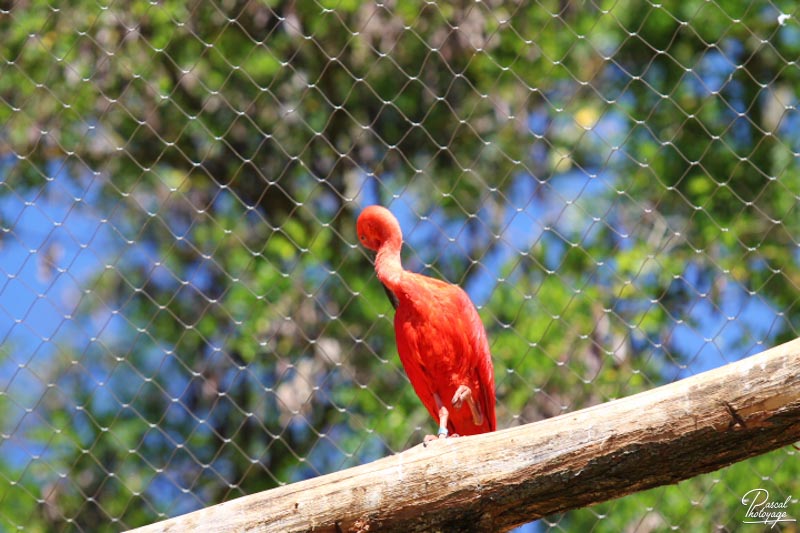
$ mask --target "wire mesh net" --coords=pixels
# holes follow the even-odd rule
[[[798,335],[800,200],[799,15],[795,2],[684,1],[660,4],[619,1],[456,2],[246,1],[105,3],[81,0],[64,5],[19,0],[0,3],[0,443],[0,530],[90,530],[134,527],[269,488],[364,463],[419,443],[435,427],[406,380],[394,343],[391,308],[355,235],[355,217],[364,206],[379,202],[394,211],[405,233],[404,267],[461,284],[475,301],[488,331],[495,365],[499,428],[528,423],[654,387],[733,361]],[[789,448],[684,482],[529,524],[524,529],[639,531],[741,526],[745,492],[763,486],[777,502],[797,497],[800,466]]]

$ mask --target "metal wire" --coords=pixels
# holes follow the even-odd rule
[[[618,2],[196,2],[72,3],[69,7],[22,1],[0,4],[0,230],[0,529],[96,530],[135,527],[264,489],[360,464],[416,444],[433,426],[406,379],[394,349],[390,307],[354,234],[355,217],[364,205],[380,202],[396,212],[405,233],[404,266],[466,287],[487,326],[496,365],[499,427],[526,423],[647,389],[747,356],[798,334],[800,286],[797,276],[800,184],[798,10],[793,3],[708,1],[670,4]],[[530,529],[650,530],[670,527],[735,529],[741,521],[740,500],[747,487],[768,486],[780,501],[797,487],[793,451],[780,451],[689,482],[537,522]]]

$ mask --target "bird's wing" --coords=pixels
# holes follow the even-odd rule
[[[464,307],[469,317],[473,358],[472,365],[477,371],[480,384],[480,395],[477,400],[487,417],[490,431],[496,431],[495,394],[495,386],[493,366],[488,342],[483,324],[477,311],[468,296],[464,292]]]
[[[420,356],[421,350],[425,348],[419,345],[421,340],[424,344],[424,339],[417,338],[416,332],[413,327],[405,328],[396,323],[395,328],[398,353],[406,373],[416,393],[434,420],[439,421],[438,408],[431,385],[432,380]]]

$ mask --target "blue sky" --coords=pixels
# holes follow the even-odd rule
[[[154,265],[160,258],[142,246],[127,247],[124,234],[136,235],[134,230],[114,226],[114,210],[131,208],[99,201],[99,179],[92,175],[68,176],[59,160],[51,162],[38,185],[27,189],[20,184],[19,169],[28,163],[8,157],[0,163],[0,223],[0,404],[3,413],[0,432],[7,436],[0,443],[6,461],[23,469],[34,457],[47,453],[45,442],[26,437],[43,422],[35,413],[36,406],[61,379],[54,357],[63,345],[79,358],[76,364],[96,370],[82,373],[87,387],[96,388],[92,409],[119,409],[102,384],[104,377],[87,358],[98,352],[107,353],[132,326],[106,305],[94,306],[91,316],[83,312],[86,300],[93,298],[92,280],[107,268],[114,268],[122,253],[136,253],[139,261]],[[543,237],[548,226],[562,225],[590,240],[598,217],[622,233],[626,232],[606,195],[616,185],[612,173],[589,176],[577,170],[550,179],[542,193],[535,178],[525,174],[514,176],[503,216],[502,239],[463,282],[466,290],[479,307],[490,301],[501,267],[521,251],[527,250]],[[716,312],[709,298],[699,297],[672,330],[672,342],[689,358],[687,364],[664,361],[675,379],[712,368],[765,349],[784,324],[776,311],[756,294],[751,294],[735,283],[724,283],[719,300],[722,312]],[[451,254],[462,256],[472,235],[463,230],[463,221],[449,221],[440,209],[419,213],[415,206],[427,204],[397,178],[381,177],[381,187],[398,193],[390,205],[406,235],[404,262],[411,269],[424,270],[425,262]],[[182,500],[176,487],[159,478],[150,489],[178,502],[181,512],[198,506],[196,499]],[[363,206],[377,202],[377,178],[364,176],[367,181],[357,201]],[[700,293],[710,291],[709,282],[688,268],[684,278]],[[565,247],[552,246],[549,261],[556,266]],[[616,128],[607,124],[597,128],[598,134],[613,138]],[[432,238],[442,246],[429,247]],[[164,364],[163,352],[157,359]]]
[[[0,198],[0,219],[3,223],[0,244],[0,341],[6,356],[0,364],[0,388],[22,408],[33,406],[56,377],[48,374],[47,365],[62,342],[80,353],[94,342],[111,342],[124,325],[111,309],[88,316],[81,316],[81,301],[91,297],[91,279],[118,259],[125,240],[99,208],[98,184],[91,176],[67,177],[60,162],[53,161],[47,170],[50,178],[30,189],[14,185],[16,173],[13,165],[26,164],[7,157],[0,169],[4,193]],[[507,206],[501,244],[481,260],[481,267],[473,269],[464,286],[479,307],[491,298],[500,267],[521,250],[527,250],[542,237],[545,225],[572,224],[580,233],[594,223],[594,214],[578,206],[588,198],[593,200],[596,213],[614,213],[596,203],[614,182],[610,175],[591,178],[580,172],[571,172],[549,181],[544,194],[535,194],[536,181],[529,176],[517,175],[510,190],[511,204]],[[778,315],[758,294],[750,294],[735,283],[725,283],[721,295],[721,313],[716,312],[708,298],[699,298],[686,317],[697,325],[675,324],[672,342],[691,358],[687,367],[676,374],[676,378],[712,368],[761,350],[783,325]],[[426,243],[438,234],[443,248],[436,253],[463,255],[470,233],[462,231],[463,222],[446,220],[442,212],[417,213],[413,207],[418,202],[412,190],[401,188],[399,181],[388,178],[381,181],[383,187],[396,187],[400,194],[390,205],[406,234],[405,263],[410,269],[425,269],[417,250],[429,249]],[[376,188],[364,187],[359,199],[362,206],[376,202]],[[686,277],[702,292],[705,281],[689,270]],[[757,340],[743,350],[740,340],[745,333]],[[143,250],[142,261],[157,261]],[[6,419],[6,430],[13,417]]]

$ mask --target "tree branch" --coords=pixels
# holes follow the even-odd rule
[[[800,441],[800,338],[752,357],[653,390],[528,425],[476,436],[441,440],[353,468],[233,500],[136,530],[142,532],[191,530],[214,531],[356,531],[503,530],[548,515],[586,506],[660,485],[674,483]]]

